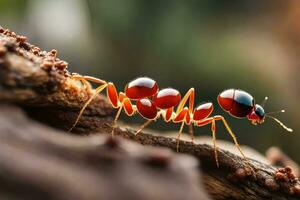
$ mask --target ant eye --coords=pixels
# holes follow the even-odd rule
[[[255,109],[256,107],[255,112],[255,114],[261,118],[264,118],[265,116],[265,112],[262,106],[261,106],[257,104],[256,103]]]

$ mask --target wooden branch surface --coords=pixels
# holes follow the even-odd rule
[[[158,199],[168,199],[173,200],[190,199],[194,200],[201,199],[208,200],[209,198],[203,188],[197,167],[197,161],[190,156],[177,154],[165,148],[146,147],[124,139],[112,139],[108,136],[98,134],[88,137],[78,137],[46,127],[28,120],[20,110],[13,107],[2,105],[0,117],[0,199],[74,199],[78,200],[109,199],[143,199],[147,200]]]
[[[26,42],[24,38],[4,29],[0,29],[0,101],[3,103],[8,103],[17,105],[24,109],[30,117],[43,122],[54,127],[66,130],[71,126],[84,102],[92,95],[93,91],[80,85],[75,81],[71,79],[69,72],[66,70],[67,64],[63,61],[57,58],[57,52],[53,50],[47,53],[32,45]],[[193,144],[185,141],[180,141],[180,152],[191,155],[201,161],[202,179],[208,193],[215,199],[299,199],[300,191],[299,181],[291,176],[288,170],[281,170],[280,174],[273,166],[266,165],[252,159],[250,163],[255,172],[252,173],[247,164],[242,158],[222,149],[218,149],[220,168],[215,167],[214,152],[212,147],[208,145]],[[111,118],[115,112],[103,95],[98,95],[87,108],[74,132],[75,133],[87,135],[93,132],[110,134],[111,130]],[[132,128],[119,128],[117,127],[115,131],[116,135],[133,140],[144,145],[164,147],[175,150],[176,142],[174,138],[170,138],[159,134],[150,134],[142,133],[136,137]]]

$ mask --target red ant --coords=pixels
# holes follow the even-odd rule
[[[178,90],[171,88],[166,88],[159,91],[158,84],[154,80],[147,77],[143,77],[137,78],[128,83],[125,88],[125,92],[117,92],[115,85],[111,82],[107,82],[98,78],[73,74],[71,78],[81,81],[85,86],[90,87],[88,80],[101,85],[96,88],[93,95],[88,100],[81,109],[77,118],[70,131],[76,126],[85,109],[96,95],[106,88],[107,96],[112,106],[118,110],[112,125],[112,136],[114,133],[114,128],[123,108],[128,116],[131,116],[137,112],[144,118],[147,120],[136,133],[137,134],[151,122],[162,116],[165,122],[182,123],[177,138],[177,152],[179,149],[179,142],[182,131],[185,124],[190,126],[189,131],[193,142],[194,139],[192,125],[199,127],[211,124],[211,128],[216,162],[218,167],[219,165],[218,160],[216,138],[216,121],[221,120],[234,142],[241,155],[246,159],[246,158],[237,141],[236,137],[232,131],[224,117],[220,115],[209,117],[214,109],[213,104],[209,102],[199,105],[194,110],[194,104],[195,92],[194,88],[190,88],[183,98]],[[240,117],[249,116],[253,123],[259,122],[259,123],[263,122],[264,117],[261,117],[263,113],[262,107],[254,104],[253,97],[247,93],[239,90],[230,89],[223,92],[219,95],[218,100],[223,109],[229,112],[236,117]],[[137,104],[135,105],[131,104],[133,100]],[[184,106],[188,101],[188,107]],[[177,108],[175,113],[174,111],[175,105]],[[252,108],[248,110],[248,106]],[[285,127],[281,122],[279,123]]]

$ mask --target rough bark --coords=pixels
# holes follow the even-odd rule
[[[0,28],[0,102],[17,105],[26,111],[29,116],[54,127],[66,130],[71,126],[84,102],[93,94],[92,90],[81,86],[71,78],[69,73],[66,69],[66,63],[58,59],[54,50],[48,53],[41,51],[36,47],[27,43],[25,39]],[[213,148],[208,145],[195,144],[185,141],[180,141],[180,152],[191,155],[201,161],[202,181],[213,199],[299,199],[300,188],[299,181],[294,177],[288,168],[279,172],[273,167],[250,159],[250,165],[253,171],[249,170],[249,164],[242,158],[222,149],[218,149],[220,168],[216,167]],[[114,111],[104,96],[98,95],[87,108],[73,133],[84,134],[96,133],[111,134],[111,117]],[[136,136],[131,128],[124,128],[118,127],[114,130],[116,135],[133,140],[144,145],[166,147],[175,151],[176,147],[176,140],[159,134],[152,134],[142,133]],[[116,190],[120,189],[113,182],[106,182],[101,184],[108,187],[112,186]],[[39,148],[28,151],[37,157],[45,155],[38,154]],[[13,175],[12,185],[19,176],[17,168]],[[17,160],[19,155],[13,152],[9,155]],[[58,143],[62,143],[60,138],[50,137]],[[0,166],[5,165],[6,159],[1,159]],[[152,184],[156,184],[155,179],[160,182],[160,178],[154,177]],[[22,131],[21,127],[15,127],[14,131]],[[137,169],[136,173],[146,173],[141,169]],[[83,141],[92,136],[78,138]],[[35,131],[33,138],[40,136]],[[46,152],[51,151],[46,144]],[[59,149],[59,153],[63,154],[63,149]],[[105,155],[107,151],[101,152],[101,155]],[[61,131],[62,136],[67,133]],[[69,134],[69,138],[76,137]],[[3,174],[3,181],[7,177]],[[86,142],[85,147],[91,144]],[[35,165],[34,161],[28,164]],[[84,163],[89,167],[90,163]],[[112,170],[112,174],[118,172]],[[40,181],[46,181],[42,177]],[[194,197],[200,194],[196,192]],[[99,174],[103,173],[101,168]],[[115,174],[110,177],[117,177]],[[188,190],[184,191],[188,195]],[[68,140],[61,140],[67,142],[68,145]],[[57,164],[61,165],[60,160]],[[29,179],[29,182],[35,180]]]
[[[0,199],[76,199],[80,200],[103,199],[173,199],[208,199],[206,192],[202,189],[199,174],[197,170],[197,161],[189,156],[176,154],[165,148],[146,147],[123,139],[116,139],[103,135],[96,135],[88,137],[76,137],[41,125],[28,120],[20,110],[12,107],[1,105],[0,118]]]

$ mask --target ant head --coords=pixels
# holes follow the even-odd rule
[[[263,123],[265,119],[266,114],[265,113],[264,109],[261,105],[257,104],[256,104],[253,109],[253,111],[248,115],[248,119],[252,122],[251,123],[255,125]]]
[[[265,98],[261,104],[262,105],[257,104],[253,107],[253,111],[248,115],[248,118],[254,125],[261,124],[264,122],[266,117],[272,119],[285,129],[285,130],[289,132],[293,132],[293,130],[292,129],[285,126],[281,121],[271,115],[273,114],[282,113],[286,111],[284,110],[280,110],[278,111],[265,113],[264,108],[264,106],[266,102],[268,99],[268,97],[265,97]]]

